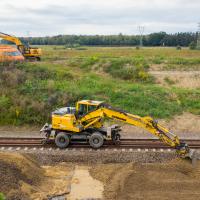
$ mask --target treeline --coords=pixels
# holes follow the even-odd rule
[[[118,35],[61,35],[49,37],[37,37],[21,38],[23,42],[28,43],[32,45],[57,45],[78,46],[86,45],[91,46],[95,45],[110,46],[136,46],[140,44],[140,36],[138,35],[126,35],[120,34]],[[146,35],[144,35],[142,40],[144,46],[188,46],[191,42],[195,42],[197,39],[197,33],[189,33],[191,32],[182,33],[168,34],[165,32],[157,32],[159,33],[154,33]]]

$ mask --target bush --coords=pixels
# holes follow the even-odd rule
[[[99,58],[95,56],[91,56],[93,57],[90,57],[84,60],[82,64],[81,63],[81,68],[85,68],[87,70],[93,65],[97,63],[99,60]]]
[[[194,41],[189,44],[189,48],[192,50],[195,50],[196,48],[196,43]]]
[[[153,78],[149,73],[148,75],[148,70],[149,66],[146,64],[142,58],[134,58],[136,59],[128,60],[127,59],[111,60],[111,62],[103,68],[106,73],[108,73],[115,78],[119,78],[125,80],[132,80],[138,82],[153,82]]]
[[[159,55],[158,55],[156,56],[152,59],[152,62],[155,64],[162,64],[164,61],[164,57]]]
[[[182,48],[182,47],[178,45],[176,48],[177,50],[181,50]]]
[[[25,79],[26,79],[25,74],[21,71],[17,69],[4,69],[0,75],[1,80],[4,85],[11,87],[15,87],[19,84],[20,84],[24,83]]]
[[[8,108],[9,110],[9,108],[11,104],[10,98],[4,95],[0,96],[0,111],[6,111]]]
[[[36,67],[30,67],[26,69],[26,72],[30,72],[32,75],[33,73],[36,78],[37,76],[37,79],[41,79],[45,80],[43,79],[55,78],[56,76],[56,72],[50,70],[44,67],[40,66],[40,67],[38,66]]]
[[[0,200],[6,200],[6,199],[3,193],[0,193]]]

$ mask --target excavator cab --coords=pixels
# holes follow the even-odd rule
[[[77,116],[79,117],[84,115],[97,109],[103,102],[104,101],[100,101],[84,100],[80,100],[82,101],[78,101],[76,105]]]

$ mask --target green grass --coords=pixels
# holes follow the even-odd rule
[[[154,54],[150,56],[151,49],[137,50],[137,55],[134,55],[135,51],[131,48],[123,48],[119,50],[118,48],[88,48],[84,51],[60,49],[53,50],[52,47],[45,47],[45,50],[42,62],[33,63],[5,64],[0,66],[0,125],[11,125],[36,124],[41,125],[50,120],[50,114],[55,108],[74,104],[77,100],[86,99],[103,100],[113,105],[129,112],[143,116],[150,115],[156,118],[169,118],[177,114],[180,114],[185,111],[200,115],[200,91],[197,89],[166,88],[156,85],[148,71],[152,64],[159,64],[176,60],[172,55],[168,58],[162,53],[163,49],[158,57],[159,50],[152,50]],[[184,65],[184,63],[176,61],[175,65]],[[192,51],[194,60],[198,59]],[[166,49],[166,54],[169,54],[169,49]],[[172,54],[176,52],[172,49]],[[115,55],[122,55],[118,57]]]
[[[6,199],[3,193],[0,192],[0,200],[6,200]]]
[[[196,50],[190,50],[187,48],[182,48],[181,50],[177,51],[175,47],[173,48],[161,47],[153,48],[147,47],[149,48],[143,48],[138,50],[133,47],[80,47],[86,49],[83,51],[76,49],[67,49],[63,46],[43,46],[44,52],[43,61],[48,62],[54,61],[57,62],[61,61],[64,63],[73,63],[74,65],[78,65],[89,66],[86,64],[93,64],[90,62],[96,62],[95,59],[99,62],[103,62],[101,61],[107,62],[111,61],[115,59],[120,61],[120,59],[125,60],[129,59],[138,64],[142,64],[146,63],[150,68],[156,65],[162,70],[200,70],[200,51]]]

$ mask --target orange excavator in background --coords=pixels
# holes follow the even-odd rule
[[[34,47],[30,47],[28,44],[27,46],[22,43],[20,39],[14,36],[10,35],[0,32],[0,38],[7,41],[14,43],[17,47],[18,49],[24,57],[26,59],[32,60],[36,60],[40,61],[41,59],[41,55],[42,53],[40,48]]]
[[[24,57],[19,50],[15,47],[6,45],[7,46],[1,45],[0,46],[0,62],[22,62],[26,59]]]

